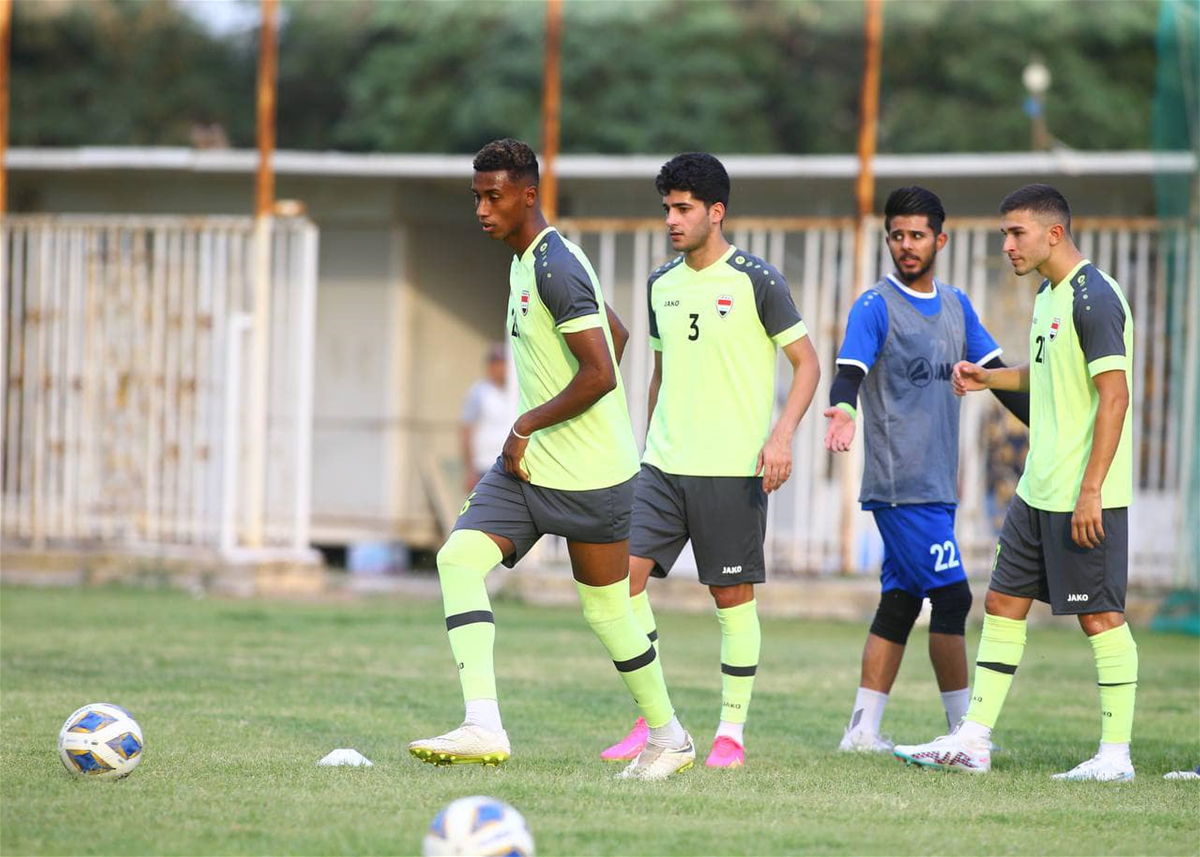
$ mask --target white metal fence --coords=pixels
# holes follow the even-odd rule
[[[1078,218],[1073,232],[1083,252],[1122,285],[1135,319],[1135,382],[1133,391],[1136,499],[1131,512],[1131,576],[1142,583],[1170,584],[1181,530],[1181,474],[1196,451],[1195,397],[1198,329],[1195,230],[1182,223],[1144,219],[1107,220]],[[892,269],[879,220],[870,225],[868,254],[872,267],[863,283],[852,283],[854,227],[850,219],[731,219],[728,235],[737,246],[771,261],[785,274],[820,356],[823,374],[814,402],[795,437],[793,477],[771,502],[768,527],[768,562],[773,571],[842,571],[842,519],[849,514],[854,564],[860,571],[877,567],[879,557],[873,523],[855,504],[862,465],[861,443],[843,464],[823,449],[824,409],[848,310],[859,291]],[[564,220],[562,232],[582,246],[596,267],[604,291],[632,333],[622,368],[636,434],[645,437],[647,385],[653,363],[647,339],[646,278],[651,270],[673,255],[659,220]],[[983,575],[994,551],[996,532],[1016,479],[1005,478],[1005,467],[1016,473],[1023,436],[991,396],[975,395],[965,399],[961,426],[959,540],[970,570]],[[949,242],[936,263],[939,278],[966,290],[985,325],[1004,347],[1010,365],[1027,361],[1028,327],[1037,276],[1016,280],[1000,251],[1001,239],[994,219],[957,220],[948,224]],[[780,405],[790,382],[790,369],[780,357],[777,388]]]
[[[5,218],[0,236],[3,320],[0,347],[4,388],[0,398],[2,529],[5,545],[214,550],[230,555],[249,548],[259,556],[308,548],[313,353],[317,249],[317,227],[302,219],[275,220],[269,228],[269,276],[264,331],[256,324],[255,223],[250,218],[198,217],[20,216]],[[251,432],[255,410],[262,401],[255,379],[267,382],[266,432]],[[256,375],[254,338],[266,336],[266,373]]]

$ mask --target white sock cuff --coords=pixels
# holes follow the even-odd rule
[[[502,721],[500,715],[497,700],[485,698],[469,700],[465,701],[465,720],[493,732],[503,731]]]

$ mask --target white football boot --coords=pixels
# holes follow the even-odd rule
[[[976,746],[960,737],[957,730],[949,735],[941,736],[926,744],[912,745],[898,745],[894,747],[893,755],[904,762],[934,769],[978,774],[987,773],[990,769],[990,745]]]
[[[893,742],[888,738],[877,733],[871,733],[859,730],[846,730],[838,748],[842,752],[883,753],[891,753],[894,748]]]
[[[1067,781],[1098,781],[1102,782],[1123,781],[1132,781],[1135,777],[1135,771],[1129,758],[1124,755],[1099,753],[1093,757],[1081,763],[1069,771],[1052,775],[1051,779]]]
[[[669,748],[648,742],[632,763],[618,774],[617,779],[663,780],[674,774],[687,770],[693,766],[696,756],[695,746],[690,734],[685,733],[685,742],[681,747]]]
[[[493,732],[471,722],[464,722],[461,726],[440,736],[412,741],[408,747],[411,754],[422,761],[437,765],[468,764],[498,765],[509,759],[511,752],[509,740],[505,731]]]

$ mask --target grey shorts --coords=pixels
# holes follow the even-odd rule
[[[1029,506],[1018,496],[1013,496],[1000,534],[990,587],[1000,593],[1049,603],[1055,615],[1072,615],[1125,610],[1128,563],[1128,517],[1126,508],[1104,509],[1101,517],[1106,539],[1097,547],[1089,549],[1078,546],[1071,538],[1071,513],[1042,511]]]
[[[453,529],[476,530],[506,538],[514,544],[516,551],[501,561],[511,569],[544,534],[560,535],[571,541],[600,544],[619,542],[629,538],[632,501],[637,475],[620,484],[600,489],[576,491],[551,489],[520,481],[507,473],[500,459],[481,478],[465,501]]]
[[[634,495],[630,555],[654,560],[653,576],[666,577],[690,537],[700,581],[708,587],[765,582],[764,544],[768,500],[759,477],[727,477],[681,476],[666,473],[644,463]]]

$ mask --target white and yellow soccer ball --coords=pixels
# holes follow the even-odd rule
[[[95,703],[81,707],[68,717],[60,731],[58,744],[60,759],[67,770],[76,775],[99,778],[121,778],[132,772],[142,760],[144,741],[141,727],[127,710],[112,703]]]
[[[534,843],[523,816],[509,804],[491,797],[473,796],[455,800],[436,815],[423,841],[422,852],[425,857],[452,857],[456,855],[474,855],[478,857],[533,857]]]

